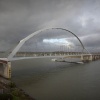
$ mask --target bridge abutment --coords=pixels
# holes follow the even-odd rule
[[[90,54],[92,55],[87,54],[89,55],[84,54],[86,55],[81,55],[81,60],[84,62],[86,62],[98,60],[100,59],[100,55],[94,55]]]
[[[11,62],[7,61],[3,62],[0,62],[0,75],[5,78],[10,79],[11,77]]]
[[[81,61],[86,62],[94,61],[93,60],[93,56],[91,55],[81,55]]]

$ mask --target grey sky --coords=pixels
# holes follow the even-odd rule
[[[40,29],[48,27],[60,27],[65,28],[71,31],[77,35],[82,41],[85,46],[96,47],[100,47],[100,23],[100,19],[99,21],[100,15],[100,0],[0,0],[0,50],[6,50],[10,47],[16,44],[21,39],[22,39],[28,35]]]

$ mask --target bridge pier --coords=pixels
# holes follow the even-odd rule
[[[93,60],[93,56],[91,55],[81,55],[81,61],[86,62],[94,61]]]
[[[7,61],[3,61],[2,63],[0,60],[0,75],[5,78],[10,79],[11,77],[11,62]]]
[[[86,55],[81,55],[81,60],[84,62],[86,62],[98,60],[100,59],[100,55],[94,55],[90,54],[92,55],[88,54],[89,55],[84,54]]]

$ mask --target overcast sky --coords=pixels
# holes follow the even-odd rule
[[[22,39],[29,35],[30,34],[38,30],[43,28],[54,27],[58,27],[65,28],[71,31],[77,35],[82,41],[85,47],[87,47],[87,46],[92,48],[97,47],[99,48],[100,46],[100,4],[100,0],[0,0],[0,50],[6,50],[15,45]]]

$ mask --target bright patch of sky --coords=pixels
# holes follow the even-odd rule
[[[69,48],[74,46],[74,44],[69,41],[65,38],[61,38],[63,39],[44,39],[43,42],[46,43],[50,43],[56,45],[63,45],[69,47]]]

